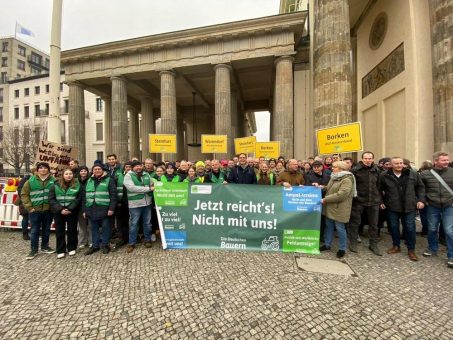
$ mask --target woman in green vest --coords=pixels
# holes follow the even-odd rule
[[[176,169],[176,167],[174,163],[168,163],[166,169],[166,173],[161,177],[161,181],[164,182],[181,182],[181,180],[180,176],[175,173]]]
[[[273,172],[269,171],[269,167],[267,162],[263,161],[260,165],[260,169],[257,173],[256,175],[257,179],[257,184],[262,185],[275,185],[276,183],[276,177]]]
[[[62,177],[51,186],[49,193],[49,201],[51,210],[54,215],[54,219],[56,227],[56,246],[57,258],[64,258],[67,251],[70,256],[75,255],[78,242],[77,228],[78,216],[78,211],[81,199],[81,188],[80,184],[74,175],[71,169],[66,169],[63,173]]]
[[[192,167],[188,169],[188,175],[186,177],[183,181],[184,182],[200,183],[200,180],[196,173],[195,169]]]

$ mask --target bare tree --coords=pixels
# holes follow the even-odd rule
[[[25,170],[29,173],[31,163],[35,158],[39,141],[46,139],[47,131],[46,125],[40,122],[30,122],[27,121],[14,124],[3,129],[3,136],[0,136],[0,144],[3,149],[3,154],[2,161],[14,168],[15,174],[19,175],[21,170],[25,165]]]

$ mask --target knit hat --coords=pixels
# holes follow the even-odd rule
[[[98,167],[102,169],[103,171],[107,171],[108,170],[105,166],[105,165],[101,163],[96,163],[96,161],[92,167],[91,172],[93,172],[94,168]]]
[[[176,169],[176,167],[175,163],[169,162],[166,166],[167,169],[170,168]]]
[[[196,162],[195,166],[197,167],[195,168],[201,167],[205,167],[205,163],[201,161],[197,161],[199,162]]]
[[[312,163],[312,167],[317,166],[323,166],[323,163],[319,161],[315,161]]]

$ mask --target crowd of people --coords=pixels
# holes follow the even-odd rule
[[[113,243],[116,250],[125,245],[127,253],[132,253],[139,241],[149,248],[158,239],[158,226],[153,196],[154,182],[182,182],[228,184],[301,186],[316,186],[322,190],[321,251],[330,251],[336,230],[339,242],[337,258],[345,256],[347,250],[357,253],[364,226],[368,226],[369,248],[374,255],[383,256],[379,245],[380,231],[385,222],[392,237],[392,246],[387,250],[388,254],[400,253],[402,238],[408,250],[408,258],[413,261],[419,261],[415,251],[416,239],[416,215],[419,214],[423,228],[421,233],[428,236],[428,248],[422,252],[425,257],[438,256],[439,240],[447,246],[447,265],[453,268],[453,169],[446,152],[435,152],[433,160],[424,162],[419,170],[415,169],[409,161],[401,157],[383,158],[375,164],[373,152],[367,151],[362,153],[360,162],[354,164],[353,159],[336,154],[326,157],[310,157],[306,160],[252,158],[242,153],[231,159],[218,160],[162,162],[155,164],[151,158],[142,162],[135,158],[121,165],[114,154],[108,155],[106,164],[98,159],[90,169],[74,160],[58,179],[51,176],[49,164],[43,162],[37,163],[34,175],[23,178],[19,186],[20,199],[16,203],[23,218],[24,239],[30,240],[31,250],[26,259],[34,259],[38,253],[40,236],[42,253],[55,253],[49,245],[50,227],[53,220],[55,224],[57,259],[75,255],[78,249],[87,248],[84,255],[90,255],[98,251],[108,254]]]

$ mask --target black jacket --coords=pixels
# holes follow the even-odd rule
[[[354,198],[353,203],[361,205],[368,206],[378,205],[382,203],[382,199],[381,194],[379,187],[379,183],[380,171],[378,167],[373,164],[369,167],[365,166],[361,160],[357,166],[350,171],[355,175],[356,181],[357,197]]]
[[[256,175],[254,169],[247,165],[244,169],[240,165],[236,165],[229,174],[227,180],[227,182],[231,183],[242,184],[257,184],[257,180]]]
[[[410,169],[404,169],[399,180],[391,169],[381,174],[380,179],[380,187],[382,191],[384,203],[390,211],[407,213],[416,210],[416,206],[417,202],[425,202],[425,187],[418,173]]]
[[[305,176],[305,185],[311,186],[314,184],[312,183],[317,183],[320,185],[325,186],[329,183],[330,177],[331,177],[329,172],[325,170],[323,170],[321,175],[319,175],[312,170],[310,170]]]
[[[426,196],[426,200],[428,205],[440,208],[448,207],[453,205],[453,197],[441,184],[428,169],[419,174],[425,186]],[[445,169],[434,169],[450,187],[453,189],[453,168],[447,168]]]
[[[92,220],[100,220],[108,216],[107,214],[108,210],[114,211],[117,203],[117,193],[115,180],[111,177],[108,186],[109,195],[110,199],[109,206],[99,206],[94,204],[90,207],[86,207],[86,183],[83,187],[82,198],[82,207],[83,211],[86,215],[86,216]],[[109,176],[107,172],[104,172],[103,176],[98,179],[93,176],[92,177],[95,181],[94,185],[97,187],[103,178]]]

